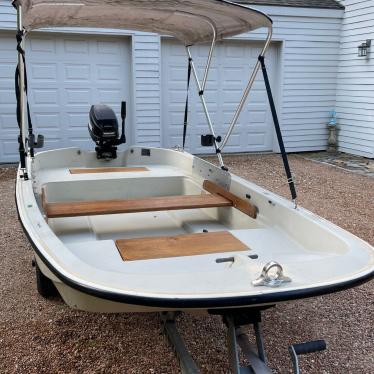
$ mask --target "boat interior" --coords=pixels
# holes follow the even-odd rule
[[[110,240],[115,242],[123,260],[148,259],[162,257],[173,257],[235,251],[248,251],[248,247],[230,234],[230,230],[241,230],[262,227],[256,222],[257,208],[249,202],[232,194],[217,184],[205,179],[202,185],[179,169],[168,165],[124,166],[93,167],[89,165],[85,167],[74,167],[47,169],[40,173],[40,204],[50,227],[61,240],[68,245],[85,242]],[[143,254],[139,258],[139,253],[127,256],[125,251],[143,245]],[[44,180],[48,175],[53,177],[53,181]],[[56,178],[57,173],[61,178]]]

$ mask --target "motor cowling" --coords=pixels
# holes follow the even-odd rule
[[[117,145],[122,144],[126,142],[124,131],[124,116],[122,116],[122,134],[119,139],[119,131],[117,118],[115,113],[109,106],[101,104],[95,104],[97,105],[92,105],[89,114],[89,119],[88,128],[91,138],[96,144],[95,150],[97,154],[97,159],[112,159],[117,157]],[[124,101],[121,107],[125,106]]]

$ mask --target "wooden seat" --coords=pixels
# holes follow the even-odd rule
[[[257,212],[258,210],[256,206],[252,204],[248,201],[239,197],[228,191],[216,184],[206,179],[203,183],[203,188],[207,191],[213,194],[221,196],[232,202],[232,205],[237,209],[253,218],[257,218]]]
[[[218,195],[205,194],[203,195],[186,195],[158,197],[151,197],[139,199],[119,200],[88,201],[72,202],[64,202],[50,203],[44,202],[44,210],[47,217],[50,218],[99,215],[110,214],[129,213],[155,211],[170,210],[195,209],[200,208],[219,207],[232,206],[232,202],[223,197]]]
[[[72,174],[78,174],[97,173],[102,173],[123,172],[134,172],[149,171],[149,169],[145,167],[100,167],[98,168],[73,168],[69,169],[71,175]]]
[[[178,235],[174,236],[150,237],[116,240],[115,244],[123,260],[128,261],[154,259],[173,257],[189,256],[216,253],[239,251],[245,251],[249,249],[247,246],[229,232],[223,231],[218,232],[198,233]]]
[[[204,189],[212,193],[197,195],[181,195],[173,196],[151,197],[136,199],[130,199],[122,200],[118,199],[112,200],[100,200],[69,202],[47,202],[44,189],[42,189],[42,204],[45,214],[49,218],[98,215],[128,213],[156,211],[161,211],[191,209],[234,206],[234,207],[253,218],[256,218],[257,212],[257,208],[247,201],[229,192],[212,182],[206,180],[203,184]]]

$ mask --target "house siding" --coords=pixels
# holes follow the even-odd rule
[[[322,11],[315,9],[271,7],[255,7],[270,15],[274,22],[273,39],[281,43],[278,74],[279,72],[277,103],[279,117],[286,148],[288,152],[310,151],[325,150],[327,146],[327,125],[329,118],[329,113],[335,108],[336,99],[337,70],[339,59],[339,52],[342,10],[326,10]],[[240,36],[242,38],[263,39],[266,34],[262,31]]]
[[[340,2],[345,6],[345,13],[342,25],[339,66],[338,70],[337,93],[337,103],[336,107],[339,125],[339,150],[345,152],[360,155],[374,159],[374,43],[374,0],[358,1],[348,0]],[[357,57],[358,45],[367,39],[373,39],[369,58],[361,58]]]
[[[154,34],[140,33],[136,33],[133,37],[133,72],[135,93],[134,97],[135,101],[135,143],[156,147],[161,145],[161,126],[160,122],[161,114],[161,95],[160,64],[161,52],[160,37]]]
[[[291,152],[327,149],[327,135],[326,124],[329,118],[329,113],[336,105],[337,68],[339,61],[339,52],[342,10],[330,9],[292,8],[269,6],[256,6],[256,8],[267,13],[273,18],[274,24],[273,40],[280,45],[279,68],[275,95],[287,150]],[[161,76],[161,38],[153,34],[132,32],[133,90],[134,94],[135,128],[134,141],[139,144],[158,146],[162,145],[161,102],[162,97],[160,80]],[[15,29],[15,13],[8,1],[0,0],[0,29]],[[238,37],[250,40],[264,40],[265,30],[259,31]],[[104,33],[125,33],[117,30],[105,30]],[[81,29],[80,32],[99,32],[93,30]],[[70,32],[75,30],[65,29]]]
[[[0,29],[13,29],[16,25],[16,12],[15,10],[11,4],[10,0],[0,0]]]

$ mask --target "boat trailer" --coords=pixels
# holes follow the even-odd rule
[[[264,342],[261,321],[261,312],[270,306],[262,308],[246,308],[231,310],[229,309],[217,311],[210,311],[211,314],[221,315],[223,321],[227,329],[227,341],[229,365],[231,373],[236,374],[271,374],[272,371],[268,365],[264,347]],[[178,360],[182,374],[199,374],[200,370],[190,354],[176,326],[176,318],[182,312],[162,312],[160,314],[162,331],[166,336]],[[292,361],[294,374],[300,374],[299,361],[297,356],[301,355],[326,350],[326,342],[323,340],[316,340],[288,346]],[[252,325],[253,327],[256,344],[252,344],[244,330],[244,326]],[[239,348],[248,365],[244,366],[240,366],[240,355]]]

